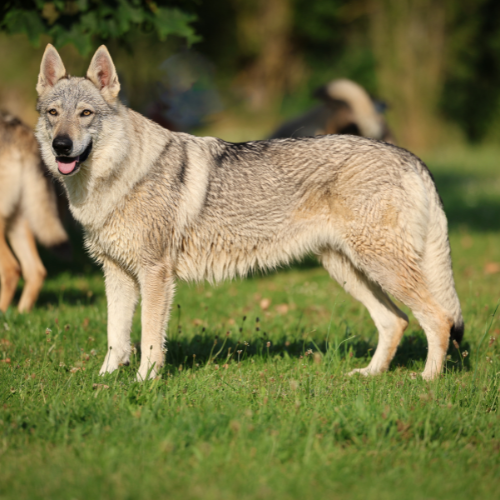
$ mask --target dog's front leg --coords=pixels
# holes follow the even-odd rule
[[[129,362],[131,348],[130,341],[130,334],[133,317],[138,298],[138,287],[134,279],[115,264],[109,261],[105,261],[104,265],[105,283],[107,300],[108,318],[108,350],[103,364],[100,371],[100,374],[110,373],[117,369],[120,364],[128,364]]]
[[[140,279],[142,302],[142,313],[141,364],[137,375],[138,381],[156,377],[164,363],[165,355],[164,343],[165,339],[165,333],[174,292],[174,283],[173,274],[170,267],[164,263],[158,263],[144,269]]]

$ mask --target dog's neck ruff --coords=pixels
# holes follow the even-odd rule
[[[85,165],[78,174],[65,176],[63,180],[67,190],[73,216],[88,230],[99,230],[111,214],[122,202],[129,192],[131,187],[140,181],[149,171],[162,148],[162,144],[148,139],[149,122],[127,108],[123,107],[120,112],[121,118],[102,130],[99,142],[95,142],[91,159]],[[142,144],[144,149],[131,147],[130,137],[134,136],[134,129],[141,131],[134,137],[138,144]],[[145,159],[142,155],[144,151],[148,152]]]

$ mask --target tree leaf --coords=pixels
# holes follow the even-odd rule
[[[69,30],[64,29],[61,25],[57,25],[48,33],[53,37],[54,45],[60,47],[69,44],[73,44],[82,55],[88,55],[92,49],[92,39],[91,34],[83,31],[81,25],[73,24]]]
[[[190,44],[199,40],[191,24],[197,17],[175,8],[158,7],[157,3],[149,0],[76,0],[69,2],[58,0],[47,2],[40,0],[13,0],[6,8],[0,8],[0,29],[9,33],[25,33],[33,45],[38,46],[41,34],[48,34],[53,37],[54,45],[59,46],[71,43],[84,55],[91,50],[92,44],[102,39],[123,39],[132,29],[137,28],[155,32],[159,39],[163,41],[169,35],[184,37]],[[47,16],[47,6],[59,16]],[[50,21],[44,17],[50,17]]]
[[[160,40],[164,40],[167,35],[175,35],[185,37],[190,44],[196,42],[201,38],[195,34],[194,30],[190,24],[196,20],[196,16],[194,15],[183,12],[176,8],[169,8],[159,7],[156,11],[153,21]]]
[[[6,27],[8,32],[12,34],[17,33],[26,33],[31,44],[37,47],[39,45],[40,35],[46,32],[46,27],[40,17],[39,13],[34,10],[29,10],[17,9],[15,8],[8,12],[5,17],[2,25]]]

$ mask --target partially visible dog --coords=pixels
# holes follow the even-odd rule
[[[254,268],[272,268],[314,251],[330,275],[367,307],[379,331],[379,344],[368,366],[357,371],[370,376],[387,370],[408,323],[408,317],[390,300],[389,293],[411,308],[427,335],[429,348],[423,378],[436,378],[442,369],[451,334],[458,341],[463,333],[463,319],[453,277],[446,217],[431,175],[424,163],[406,150],[378,141],[350,135],[328,135],[314,138],[282,139],[233,144],[211,137],[200,137],[168,131],[121,104],[118,98],[120,85],[112,59],[104,45],[98,49],[84,78],[68,76],[58,52],[49,44],[44,54],[37,86],[39,118],[36,133],[46,165],[67,190],[71,212],[85,228],[87,248],[104,269],[108,311],[108,350],[100,373],[112,372],[131,358],[130,335],[134,311],[141,294],[142,325],[140,379],[157,376],[165,360],[165,335],[176,279],[216,281],[246,274]]]
[[[272,134],[271,138],[304,137],[331,134],[351,134],[384,141],[391,143],[395,142],[384,118],[383,113],[385,106],[382,102],[373,101],[366,91],[359,84],[347,79],[337,79],[315,91],[314,96],[322,101],[322,103],[304,114],[283,124]]]
[[[58,216],[54,187],[44,172],[37,143],[33,131],[16,118],[7,114],[0,114],[0,304],[0,310],[5,312],[12,301],[19,278],[22,274],[25,284],[18,306],[19,311],[23,312],[31,309],[37,298],[47,273],[41,261],[36,247],[35,236],[45,246],[52,247],[60,254],[65,255],[69,253],[68,237]]]

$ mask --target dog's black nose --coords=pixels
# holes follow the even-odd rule
[[[62,156],[67,155],[72,151],[73,143],[69,136],[65,135],[55,137],[52,144],[54,150],[57,154]]]

